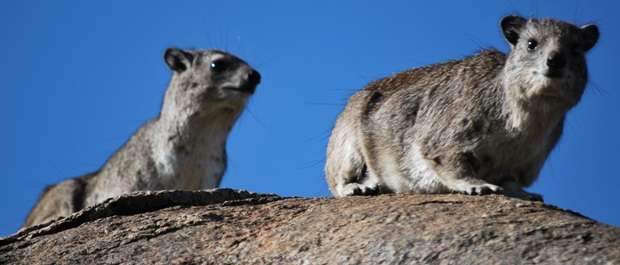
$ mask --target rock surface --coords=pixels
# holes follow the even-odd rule
[[[620,264],[620,229],[593,221],[575,213],[537,202],[522,201],[497,195],[485,196],[441,195],[385,195],[373,197],[354,197],[339,199],[320,199],[286,198],[225,189],[198,192],[168,191],[135,193],[112,200],[51,223],[25,229],[12,236],[0,240],[0,264]]]

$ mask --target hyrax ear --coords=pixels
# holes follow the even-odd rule
[[[595,25],[585,25],[581,27],[582,37],[583,43],[582,43],[584,51],[587,51],[591,49],[595,45],[599,38],[599,31],[597,26]]]
[[[189,52],[184,51],[180,49],[171,47],[173,48],[169,48],[165,50],[164,58],[166,63],[170,68],[172,70],[179,73],[184,71],[189,68],[193,59],[193,55]]]
[[[513,15],[502,18],[501,23],[501,28],[504,36],[507,41],[513,46],[518,42],[519,36],[521,31],[527,22],[525,18],[519,16]]]

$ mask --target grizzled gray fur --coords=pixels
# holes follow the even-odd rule
[[[175,48],[168,48],[164,56],[165,61],[174,73],[165,95],[161,111],[158,117],[143,125],[118,152],[111,157],[99,171],[69,180],[47,187],[28,217],[24,226],[28,226],[47,222],[101,202],[109,198],[134,191],[171,189],[192,190],[213,188],[218,186],[225,171],[227,158],[225,147],[228,134],[260,81],[260,74],[242,60],[230,54],[215,50],[198,50],[188,51]]]
[[[579,102],[587,83],[586,52],[594,46],[600,36],[596,25],[577,26],[553,19],[527,19],[517,16],[507,16],[501,20],[501,29],[512,50],[507,55],[495,50],[486,50],[467,58],[408,70],[371,83],[351,97],[346,107],[337,120],[329,141],[325,169],[327,181],[334,196],[366,195],[379,192],[406,193],[442,193],[455,192],[471,194],[499,193],[529,199],[542,200],[542,196],[523,191],[536,180],[544,162],[560,137],[566,113]]]

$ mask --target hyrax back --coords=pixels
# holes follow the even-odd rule
[[[465,59],[412,69],[372,83],[351,97],[345,109],[338,118],[329,141],[325,171],[330,190],[337,197],[382,192],[405,193],[438,193],[457,192],[471,194],[499,192],[512,196],[541,200],[542,196],[522,191],[535,181],[544,162],[561,135],[566,112],[579,102],[587,81],[585,53],[595,45],[599,35],[597,27],[593,25],[579,27],[560,21],[549,19],[526,19],[516,16],[502,18],[501,26],[503,33],[512,49],[508,55],[495,50],[486,50]]]
[[[242,60],[229,53],[215,50],[197,50],[189,51],[173,48],[166,50],[164,60],[174,73],[165,94],[161,111],[158,117],[148,122],[135,133],[126,144],[113,155],[100,170],[94,173],[62,182],[46,189],[28,217],[25,226],[42,223],[70,214],[83,208],[103,201],[111,197],[135,191],[148,190],[178,189],[191,190],[213,188],[218,186],[225,171],[227,158],[225,148],[227,136],[260,81],[260,74]]]

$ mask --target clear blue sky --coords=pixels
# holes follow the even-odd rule
[[[564,135],[532,190],[543,194],[548,203],[573,210],[609,224],[620,225],[620,177],[618,173],[620,145],[620,89],[617,84],[620,41],[620,1],[561,1],[422,1],[357,1],[3,1],[0,5],[0,41],[2,89],[0,112],[6,121],[0,131],[0,165],[2,169],[0,200],[0,236],[17,230],[44,186],[98,169],[111,154],[124,143],[141,124],[157,115],[170,74],[161,57],[166,47],[226,49],[245,59],[262,73],[263,80],[249,106],[235,127],[228,141],[229,167],[222,186],[292,196],[329,196],[322,170],[326,143],[333,122],[350,95],[370,81],[409,68],[466,56],[484,47],[495,47],[506,52],[508,48],[499,31],[498,22],[503,15],[518,13],[525,16],[554,17],[580,24],[594,22],[600,26],[601,40],[588,56],[591,81],[580,104],[569,114]]]

